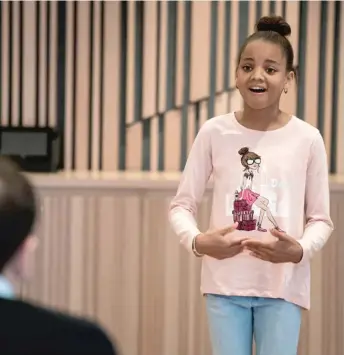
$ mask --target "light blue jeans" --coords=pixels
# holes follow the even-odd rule
[[[253,297],[246,297],[211,295],[209,293],[206,297],[206,303],[210,333],[213,351],[213,355],[252,355],[252,343],[254,338],[256,346],[256,355],[297,355],[297,349],[298,345],[301,320],[301,310],[298,306],[280,299],[276,299]]]

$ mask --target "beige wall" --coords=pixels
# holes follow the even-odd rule
[[[58,2],[26,2],[22,5],[23,23],[23,123],[27,125],[38,123],[43,126],[47,120],[51,126],[64,119],[65,141],[65,169],[98,170],[101,162],[101,169],[111,172],[118,169],[120,156],[125,160],[125,168],[129,170],[142,170],[143,155],[150,157],[150,171],[159,170],[159,160],[164,162],[162,169],[169,171],[179,170],[181,165],[182,133],[187,131],[186,142],[186,153],[190,147],[196,132],[195,122],[196,106],[190,103],[186,122],[182,122],[182,111],[178,108],[168,110],[166,102],[168,39],[168,2],[144,1],[143,28],[142,96],[142,108],[141,117],[148,117],[149,122],[145,127],[144,119],[134,123],[135,110],[139,104],[135,93],[137,72],[135,43],[140,9],[135,1],[127,2],[127,41],[126,78],[122,81],[121,56],[121,31],[123,5],[119,1],[99,2],[77,2],[67,1],[66,5],[65,28],[65,72],[58,72],[58,53],[63,53],[58,48],[59,12],[64,5]],[[324,87],[324,137],[330,159],[331,137],[337,136],[336,152],[337,172],[344,173],[344,148],[343,144],[344,112],[343,102],[344,92],[344,21],[341,21],[339,32],[334,32],[335,11],[336,1],[327,1],[327,17],[325,22],[321,20],[321,1],[308,1],[306,16],[306,45],[299,46],[300,1],[286,1],[285,5],[286,19],[292,27],[291,41],[294,47],[297,66],[299,51],[305,52],[305,80],[303,86],[305,111],[303,119],[317,125],[318,87]],[[190,100],[194,102],[204,98],[199,107],[199,119],[201,123],[208,119],[208,107],[210,92],[211,1],[193,1],[191,14],[190,81]],[[2,97],[1,114],[3,125],[8,122],[9,108],[12,107],[12,124],[19,124],[20,67],[19,24],[20,7],[19,2],[2,2]],[[175,29],[176,40],[175,93],[175,107],[183,105],[183,89],[185,82],[184,41],[186,2],[178,2]],[[225,1],[217,4],[216,69],[215,91],[223,92],[225,37]],[[229,86],[234,88],[234,69],[239,46],[239,28],[243,2],[231,1],[229,65]],[[216,95],[215,114],[221,114],[240,107],[240,98],[237,92],[230,92]],[[339,85],[338,122],[332,127],[333,74]],[[248,6],[248,23],[240,25],[251,34],[256,20],[257,1],[249,1]],[[291,113],[296,113],[296,88],[282,98],[281,107]],[[319,81],[320,51],[325,53],[326,61],[324,86]],[[334,40],[337,36],[341,42],[338,67],[333,68],[334,50]],[[327,33],[326,47],[320,41],[321,23],[326,23]],[[37,65],[36,40],[36,23],[40,25],[39,43],[39,65]],[[9,62],[8,50],[12,47],[12,86],[10,91]],[[262,1],[262,15],[270,14],[270,1]],[[275,1],[275,13],[283,14],[284,1]],[[121,129],[125,130],[126,145],[122,146],[119,137]],[[65,78],[64,90],[57,90],[57,81]],[[11,47],[9,22],[10,6],[12,10],[12,30]],[[158,112],[163,115],[164,129],[159,124]],[[39,76],[40,90],[36,97],[36,80]],[[341,18],[344,19],[344,6],[340,6]],[[121,96],[124,92],[125,105],[121,107]],[[157,17],[160,10],[160,23],[158,28]],[[124,117],[120,112],[121,108],[127,112]],[[37,10],[39,6],[40,16],[37,22]],[[36,116],[36,102],[39,116]],[[100,104],[104,110],[101,116]],[[47,58],[47,48],[50,54]]]
[[[107,173],[89,175],[80,173],[61,175],[36,175],[32,177],[42,197],[42,217],[37,231],[41,241],[35,266],[36,275],[30,284],[22,287],[22,296],[78,314],[88,315],[99,320],[121,345],[124,355],[210,355],[209,341],[203,302],[199,289],[200,269],[199,260],[189,255],[179,244],[177,237],[172,233],[166,217],[170,199],[174,194],[179,179],[178,175],[165,174]],[[342,278],[344,245],[341,232],[344,228],[341,212],[344,207],[344,180],[332,177],[331,182],[331,212],[336,230],[324,250],[315,257],[312,263],[312,310],[304,315],[299,355],[338,355],[344,353],[343,330],[344,283]],[[198,220],[202,229],[208,228],[211,194],[210,188],[205,195],[199,211]]]

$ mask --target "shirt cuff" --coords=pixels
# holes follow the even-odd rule
[[[302,258],[298,264],[302,264],[309,263],[309,262],[311,258],[311,253],[309,248],[307,244],[307,241],[303,239],[299,240],[298,241],[298,242],[302,248],[303,252]]]
[[[185,232],[181,239],[181,242],[187,250],[189,252],[193,255],[195,256],[195,255],[192,249],[192,244],[193,240],[197,235],[201,234],[201,232],[196,226]]]

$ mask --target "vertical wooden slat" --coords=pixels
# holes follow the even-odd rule
[[[166,74],[166,110],[174,108],[175,102],[176,66],[176,55],[177,35],[176,31],[177,21],[177,12],[178,8],[177,6],[177,2],[168,2],[167,11],[168,15],[167,22],[167,53]]]
[[[77,95],[78,91],[77,78],[77,65],[78,43],[77,38],[79,18],[78,13],[79,8],[78,3],[74,2],[73,5],[73,37],[72,44],[73,42],[72,51],[73,55],[72,64],[73,66],[72,73],[72,129],[71,143],[72,151],[71,164],[72,162],[72,169],[76,169],[76,142],[77,140],[76,135],[77,105]]]
[[[72,164],[73,146],[72,142],[73,138],[73,109],[74,104],[73,99],[74,73],[73,69],[74,65],[73,64],[75,59],[74,46],[74,12],[75,8],[73,2],[68,2],[66,6],[67,6],[67,16],[66,20],[67,26],[66,40],[67,44],[66,57],[66,110],[65,119],[66,117],[65,126],[65,135],[64,142],[65,148],[64,169],[68,171],[72,169]]]
[[[260,16],[267,16],[271,15],[270,8],[270,2],[268,1],[261,1],[262,3],[262,15]]]
[[[225,30],[226,20],[225,16],[226,14],[225,10],[226,2],[219,2],[217,12],[218,10],[217,19],[217,34],[216,39],[217,43],[216,48],[216,53],[215,57],[216,61],[216,92],[220,92],[223,88],[224,84],[223,80],[224,76],[224,70],[225,48]]]
[[[333,64],[332,81],[332,110],[331,114],[332,118],[331,127],[331,143],[330,150],[331,148],[330,171],[332,173],[336,173],[337,169],[337,146],[338,142],[337,138],[338,120],[339,120],[338,113],[338,101],[340,100],[339,93],[338,71],[339,67],[340,59],[339,57],[340,53],[340,32],[341,12],[340,12],[342,4],[341,2],[336,2],[335,4],[334,23],[333,27],[334,35],[334,45],[332,57]]]
[[[208,114],[208,105],[207,101],[202,101],[200,104],[200,111],[199,124],[199,128],[209,119]]]
[[[166,77],[167,63],[167,30],[168,8],[168,2],[161,2],[159,8],[160,8],[159,15],[160,19],[158,31],[159,31],[159,65],[158,80],[159,78],[158,87],[158,111],[162,113],[166,111],[166,83],[167,75]]]
[[[221,93],[223,94],[218,94],[215,99],[215,116],[216,116],[228,113],[228,99],[227,101],[228,94],[226,93]]]
[[[294,52],[294,65],[297,66],[298,64],[298,53],[299,49],[298,44],[299,22],[299,1],[295,1],[291,2],[287,2],[286,9],[286,20],[289,24],[292,31],[291,35],[289,39],[293,48]],[[296,100],[298,88],[295,81],[289,89],[287,94],[283,93],[281,97],[280,106],[281,110],[288,112],[288,113],[296,115]]]
[[[47,47],[47,41],[46,39],[49,34],[49,31],[47,27],[47,10],[48,2],[39,2],[40,11],[39,26],[40,30],[38,40],[39,38],[39,49],[38,47],[40,61],[39,62],[38,75],[40,76],[38,77],[40,92],[39,90],[38,105],[39,105],[38,110],[39,113],[38,118],[38,125],[44,128],[46,121],[46,113],[47,99],[50,91],[46,91],[47,72],[49,68],[47,66],[46,55]]]
[[[118,170],[125,170],[126,154],[126,130],[127,108],[127,87],[128,67],[127,63],[128,45],[128,30],[129,32],[128,6],[129,6],[127,2],[121,2],[120,5],[120,49],[119,81],[121,86],[119,90],[119,126],[117,138],[118,142]]]
[[[139,355],[139,346],[138,342],[139,336],[139,325],[141,300],[138,292],[141,280],[139,262],[141,258],[142,242],[142,218],[143,212],[141,200],[138,195],[134,195],[123,201],[124,218],[122,219],[123,230],[121,234],[127,234],[127,238],[121,238],[121,250],[122,270],[121,274],[122,278],[122,300],[121,304],[122,312],[121,324],[126,323],[121,339],[126,346],[123,350],[126,353]],[[134,224],[132,216],[135,216]],[[161,233],[155,234],[158,237]]]
[[[225,10],[222,15],[220,13],[220,15],[225,17],[224,31],[225,35],[224,38],[224,42],[222,45],[224,48],[224,61],[223,66],[224,64],[223,73],[224,71],[223,84],[223,88],[224,90],[228,90],[230,86],[230,77],[235,74],[231,72],[230,61],[231,53],[230,51],[231,47],[230,43],[231,37],[230,38],[231,18],[231,2],[225,2]]]
[[[243,44],[248,36],[249,30],[248,31],[249,15],[249,2],[241,1],[239,3],[239,28],[238,32],[239,36],[239,44],[238,42],[239,48],[243,45]]]
[[[344,174],[344,141],[342,137],[344,130],[344,100],[342,99],[344,96],[344,44],[343,46],[344,38],[344,7],[341,3],[341,19],[342,17],[341,25],[340,34],[338,34],[340,37],[340,52],[339,71],[338,78],[339,82],[338,95],[340,99],[338,101],[338,128],[336,133],[337,135],[337,174]]]
[[[140,264],[141,274],[141,288],[140,328],[139,347],[140,351],[139,355],[149,355],[155,353],[165,355],[163,348],[164,344],[164,319],[166,319],[164,314],[165,310],[164,305],[165,294],[164,289],[164,272],[165,244],[162,238],[156,237],[159,235],[165,235],[165,231],[159,225],[153,222],[158,218],[163,218],[161,211],[165,210],[163,202],[152,194],[143,202],[142,221],[143,219],[142,232],[142,244]],[[157,254],[149,245],[152,237],[156,247],[160,252]],[[159,331],[162,336],[154,337]],[[150,280],[153,290],[149,285],[148,280]],[[147,307],[141,305],[146,303]],[[158,211],[157,216],[154,211]]]
[[[143,126],[141,122],[140,122],[126,128],[126,140],[127,144],[126,149],[127,149],[126,156],[126,170],[141,170],[141,162],[142,142],[143,144],[142,137],[143,135],[142,130]]]
[[[326,67],[324,68],[326,75],[325,80],[324,103],[324,139],[329,162],[331,159],[331,139],[332,131],[331,133],[332,109],[332,101],[333,89],[332,85],[333,61],[332,59],[334,46],[334,18],[335,2],[328,2],[328,13],[327,22],[329,25],[327,32],[326,44],[326,48],[324,48],[326,55]]]
[[[270,3],[269,6],[269,13],[272,14],[276,14],[276,1],[274,0],[270,0],[269,3]]]
[[[180,141],[181,137],[180,133],[181,125],[181,111],[171,110],[165,114],[165,142],[164,146],[165,158],[165,165],[164,167],[166,171],[179,171],[180,165],[180,148],[181,146]]]
[[[99,211],[97,209],[98,205],[97,202],[97,198],[93,196],[87,196],[85,199],[85,224],[84,253],[85,257],[83,261],[84,273],[84,283],[83,287],[84,299],[84,308],[86,313],[90,316],[95,316],[95,308],[96,304],[95,299],[97,290],[94,286],[96,274],[96,270],[97,261],[96,257],[97,239],[95,236],[97,235],[97,223],[98,215]]]
[[[134,121],[135,91],[135,30],[137,25],[135,19],[136,10],[134,1],[129,1],[127,4],[128,11],[127,18],[128,22],[127,33],[127,65],[126,102],[126,122],[129,123]]]
[[[255,30],[255,26],[257,21],[256,19],[257,15],[257,1],[251,1],[250,3],[249,1],[249,5],[248,24],[248,36],[252,34]]]
[[[9,49],[7,54],[8,58],[9,68],[8,72],[6,74],[8,78],[8,89],[9,93],[8,102],[8,119],[9,125],[12,125],[13,114],[13,110],[11,98],[12,98],[13,82],[13,3],[10,2],[9,5],[9,13],[8,11],[9,16],[8,37]]]
[[[158,170],[158,158],[159,136],[159,132],[158,128],[159,128],[158,116],[154,116],[151,120],[150,129],[151,130],[150,135],[151,139],[150,150],[150,171],[155,172],[159,171]]]
[[[24,6],[23,2],[19,2],[18,17],[18,33],[19,37],[18,50],[19,64],[18,77],[19,75],[18,84],[18,124],[23,127],[23,63],[24,59],[23,46],[23,12]]]
[[[209,89],[208,97],[209,95],[208,104],[208,118],[214,117],[215,106],[216,84],[217,60],[216,61],[217,53],[217,47],[218,25],[218,2],[211,2],[210,34],[210,61],[208,70],[209,72]]]
[[[108,171],[117,170],[118,165],[119,147],[119,126],[121,118],[120,115],[120,89],[122,86],[120,79],[120,58],[121,54],[120,41],[120,12],[121,4],[118,2],[104,2],[105,9],[104,20],[104,48],[104,63],[102,64],[104,69],[104,83],[103,102],[104,112],[102,149],[103,151],[103,170]]]
[[[9,67],[8,56],[7,54],[9,50],[8,34],[9,30],[9,15],[8,17],[9,9],[9,2],[2,2],[1,5],[2,9],[1,14],[1,47],[2,45],[1,72],[1,123],[3,125],[7,125],[8,121],[9,108],[8,105],[8,98],[9,94],[8,89],[9,88],[8,81],[8,74]]]
[[[279,0],[277,1],[275,1],[275,10],[274,14],[280,16],[284,17],[283,16],[283,1]]]
[[[262,14],[262,1],[258,0],[256,2],[255,0],[256,6],[256,22],[261,18]]]
[[[41,15],[41,8],[39,2],[36,2],[35,5],[36,16],[35,35],[35,64],[36,68],[35,89],[35,126],[39,126],[39,100],[41,89],[39,77],[39,73],[41,61],[40,50],[40,43],[41,21],[40,23]]]
[[[151,159],[150,153],[151,149],[151,118],[150,118],[140,122],[140,123],[142,127],[142,134],[141,141],[142,139],[141,156],[141,170],[146,171],[150,171]]]
[[[324,134],[324,121],[325,105],[324,101],[325,91],[325,87],[326,73],[324,69],[326,66],[326,62],[327,58],[326,54],[326,50],[324,50],[327,46],[327,35],[328,27],[326,21],[327,21],[328,7],[328,2],[321,2],[321,14],[319,36],[319,40],[321,44],[321,48],[320,48],[318,53],[319,61],[319,66],[318,79],[319,85],[318,85],[317,120],[317,126],[319,130],[322,135]]]
[[[92,165],[93,151],[92,153],[93,141],[93,134],[92,134],[94,103],[94,42],[94,3],[92,0],[90,3],[89,15],[88,36],[89,49],[88,47],[88,55],[89,59],[88,66],[88,74],[89,78],[88,89],[88,110],[87,119],[88,123],[87,142],[87,170],[91,169]]]
[[[134,121],[138,121],[142,119],[142,100],[143,78],[143,32],[144,10],[145,2],[136,2],[135,5],[135,71],[134,94]]]
[[[143,94],[142,103],[142,115],[144,118],[153,116],[156,111],[156,94],[157,86],[156,88],[157,68],[157,52],[158,48],[157,39],[157,33],[158,29],[157,24],[157,19],[158,3],[154,1],[145,3],[144,20],[144,27],[143,66],[143,88],[142,96]]]
[[[76,70],[76,84],[77,88],[76,95],[76,120],[75,151],[76,155],[75,168],[79,170],[87,170],[87,158],[88,152],[87,141],[89,125],[88,119],[89,107],[87,104],[91,98],[89,96],[90,75],[89,68],[89,63],[90,59],[89,54],[89,29],[90,23],[89,19],[90,7],[90,3],[84,2],[76,3],[78,11],[77,36],[77,56],[75,59],[77,63]]]
[[[100,43],[99,48],[100,53],[99,56],[99,64],[100,68],[99,77],[99,121],[98,144],[98,169],[103,171],[103,148],[104,126],[104,79],[105,81],[104,74],[104,48],[105,26],[105,3],[102,1],[100,9],[100,15],[99,23],[100,21],[99,38]]]
[[[165,167],[165,119],[165,115],[163,114],[159,114],[158,117],[158,170],[160,171],[164,171]]]
[[[185,8],[183,28],[183,50],[184,54],[183,59],[183,77],[184,81],[182,86],[183,90],[183,98],[181,132],[180,170],[183,170],[187,159],[187,152],[188,122],[188,114],[190,102],[190,87],[191,65],[191,42],[192,34],[191,30],[192,26],[191,19],[192,21],[192,3],[185,3]]]
[[[163,269],[166,276],[163,283],[164,289],[164,296],[163,303],[164,307],[163,312],[164,316],[163,331],[163,345],[164,345],[162,354],[164,355],[185,353],[185,349],[180,348],[181,345],[180,340],[181,335],[183,329],[180,324],[181,317],[184,317],[184,326],[187,322],[186,314],[180,315],[180,309],[181,305],[179,293],[175,292],[174,291],[181,281],[180,268],[182,267],[181,262],[179,244],[174,242],[173,235],[172,238],[167,238],[164,244],[164,249],[162,255],[164,255],[163,261],[164,265]],[[164,209],[169,208],[166,205]]]
[[[188,155],[193,143],[195,139],[196,134],[195,113],[195,109],[194,105],[190,105],[188,108],[188,118],[187,125],[188,123],[187,134],[187,155]]]
[[[23,115],[24,113],[23,122],[25,126],[34,126],[36,121],[35,112],[35,96],[36,90],[35,86],[37,73],[36,70],[35,35],[36,21],[35,2],[24,2],[23,17],[24,24],[23,33],[23,50],[25,58],[23,65]]]
[[[211,2],[197,2],[192,3],[192,27],[191,31],[192,35],[191,46],[191,87],[190,98],[192,101],[207,97],[209,96],[209,78],[210,56],[210,24]]]
[[[185,2],[177,2],[177,20],[176,31],[177,33],[176,38],[177,42],[176,47],[176,73],[175,71],[176,79],[175,94],[176,106],[182,105],[183,101],[183,87],[185,79],[184,78],[184,65],[185,65],[184,61],[185,55],[184,51],[185,47],[184,48],[185,32],[185,10],[186,6],[187,6]]]
[[[11,74],[12,80],[11,104],[12,108],[12,125],[17,126],[19,125],[19,105],[20,107],[19,98],[19,84],[20,76],[19,78],[20,69],[19,48],[20,44],[19,37],[19,2],[14,2],[10,5],[12,5],[12,41],[11,45],[12,49],[12,76]]]
[[[108,329],[112,329],[111,334],[120,337],[123,331],[123,326],[118,326],[118,320],[121,319],[121,304],[122,300],[121,293],[115,291],[121,280],[119,275],[122,271],[120,255],[121,251],[116,245],[121,246],[119,237],[121,229],[121,216],[122,211],[116,200],[113,196],[101,196],[98,203],[99,213],[97,240],[97,244],[96,257],[98,262],[96,272],[96,286],[97,290],[101,290],[103,282],[109,286],[101,292],[97,292],[95,305],[97,317],[102,320],[102,324]],[[105,242],[107,233],[110,233],[114,236]],[[109,5],[114,3],[108,3],[106,8],[110,9]],[[111,274],[107,270],[112,270]]]
[[[57,9],[56,13],[57,23],[56,32],[57,41],[56,41],[58,50],[56,57],[56,65],[57,69],[54,73],[54,83],[57,82],[55,87],[56,93],[54,103],[56,103],[56,112],[55,110],[57,126],[62,139],[60,146],[59,153],[60,161],[59,168],[64,168],[65,150],[65,143],[63,133],[65,129],[66,107],[66,66],[67,58],[66,51],[67,43],[66,45],[67,33],[66,27],[67,21],[67,4],[62,2],[56,4]],[[54,109],[55,106],[51,105]]]
[[[305,62],[305,68],[307,68],[305,72],[305,107],[304,120],[313,125],[313,126],[317,126],[317,107],[314,98],[317,97],[319,84],[318,76],[319,70],[319,65],[318,54],[320,50],[320,39],[318,35],[320,31],[321,2],[314,2],[309,6],[307,22],[307,46]]]
[[[307,45],[307,26],[308,2],[302,1],[300,2],[299,29],[299,47],[298,58],[299,74],[298,81],[297,102],[297,106],[296,108],[298,117],[304,121],[305,101],[305,74],[306,68],[305,64],[307,48],[306,43]]]
[[[92,118],[92,126],[89,127],[92,138],[92,145],[91,147],[92,151],[91,170],[98,170],[99,162],[99,138],[100,123],[102,119],[100,116],[100,105],[101,99],[100,95],[101,87],[100,88],[101,82],[100,83],[101,75],[101,65],[102,65],[100,61],[101,57],[100,49],[101,43],[100,35],[101,25],[101,2],[94,2],[94,30],[92,35],[94,44],[93,65],[92,72],[93,78],[92,82],[94,87],[93,90],[93,97],[89,98],[93,101],[92,109],[93,107]]]
[[[71,200],[71,223],[69,227],[69,235],[75,237],[70,239],[69,244],[70,259],[74,262],[70,263],[69,276],[69,285],[68,283],[69,297],[68,304],[69,308],[73,313],[78,314],[82,312],[84,300],[83,289],[83,282],[84,272],[83,257],[85,244],[83,242],[86,231],[85,220],[85,207],[84,198],[81,196],[74,196]],[[81,247],[81,253],[79,252]]]
[[[57,123],[57,103],[56,98],[57,94],[56,90],[56,86],[57,59],[57,6],[57,2],[51,2],[47,5],[50,7],[50,19],[49,40],[49,44],[46,48],[50,48],[50,56],[48,65],[49,75],[49,90],[48,88],[49,96],[49,104],[48,106],[49,110],[47,113],[49,127],[55,127]]]
[[[236,77],[235,72],[236,70],[239,51],[238,52],[239,38],[238,30],[239,28],[239,1],[231,1],[231,13],[230,36],[230,51],[229,74],[230,78],[229,87],[236,87]]]

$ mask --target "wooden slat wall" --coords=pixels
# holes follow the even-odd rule
[[[252,33],[256,21],[260,16],[272,13],[285,16],[292,28],[291,41],[295,51],[295,64],[299,66],[301,80],[281,99],[281,107],[320,128],[325,140],[332,173],[344,173],[343,118],[344,56],[343,3],[339,1],[231,1],[225,2],[195,1],[163,2],[159,1],[127,2],[72,2],[11,2],[1,1],[1,78],[0,109],[2,125],[57,126],[65,135],[63,157],[65,170],[125,170],[176,171],[183,168],[190,146],[189,141],[199,129],[200,119],[206,119],[241,107],[241,97],[235,89],[235,67],[240,44],[247,34]]]
[[[42,198],[42,216],[37,230],[40,240],[40,244],[33,268],[34,276],[31,281],[21,287],[22,296],[75,314],[84,315],[97,319],[116,340],[126,355],[211,355],[204,304],[200,292],[200,267],[199,260],[187,254],[170,228],[166,217],[169,204],[177,186],[178,176],[165,175],[157,176],[125,173],[119,176],[101,174],[95,178],[79,173],[63,176],[34,176],[33,180]],[[316,256],[312,263],[312,310],[304,314],[299,355],[338,355],[344,353],[344,345],[342,333],[344,324],[344,299],[343,262],[344,241],[340,234],[344,227],[341,212],[344,208],[344,183],[343,178],[340,184],[331,184],[331,213],[336,229],[323,251]],[[198,216],[200,228],[207,229],[211,205],[211,198],[209,190],[205,195]]]

